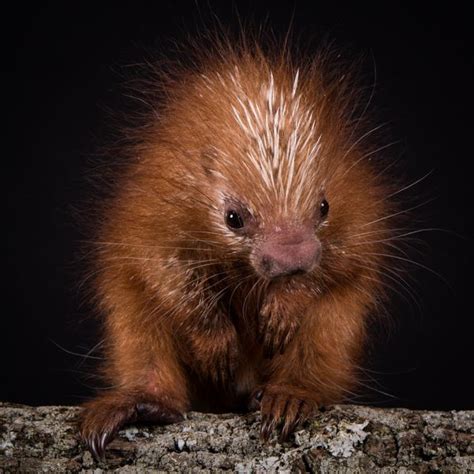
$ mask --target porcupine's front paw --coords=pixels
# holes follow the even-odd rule
[[[259,328],[259,337],[263,347],[265,357],[270,358],[277,354],[282,354],[293,338],[299,326],[297,318],[290,316],[288,309],[280,299],[274,297],[264,304],[260,313]]]
[[[260,436],[265,443],[270,439],[272,433],[277,432],[279,441],[282,442],[286,440],[291,433],[295,430],[297,426],[303,422],[316,412],[318,406],[316,402],[305,395],[304,391],[288,386],[268,385],[262,390],[258,390],[254,395],[251,401],[254,405],[259,403],[262,419]]]
[[[166,424],[178,422],[183,420],[183,414],[154,398],[145,396],[138,396],[111,392],[102,395],[86,404],[81,417],[80,430],[81,438],[96,460],[103,460],[106,446],[110,443],[121,428],[128,424],[138,422],[148,422],[160,424]]]

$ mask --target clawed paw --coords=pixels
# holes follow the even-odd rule
[[[149,422],[163,424],[175,423],[182,420],[183,416],[179,411],[170,408],[158,401],[154,400],[138,399],[121,395],[106,394],[94,400],[85,406],[82,416],[80,432],[81,438],[96,460],[104,460],[106,447],[114,438],[119,430],[126,425],[137,422]]]
[[[296,428],[300,424],[310,417],[316,411],[317,407],[316,402],[297,396],[291,395],[291,389],[283,390],[276,388],[268,387],[263,390],[261,397],[260,406],[262,421],[260,434],[262,441],[267,442],[273,433],[277,433],[279,442],[285,441],[288,437]]]

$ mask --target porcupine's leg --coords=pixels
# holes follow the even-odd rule
[[[185,376],[176,355],[169,331],[160,330],[159,317],[149,318],[149,311],[136,301],[131,293],[124,292],[121,296],[121,305],[117,305],[115,312],[109,314],[106,323],[107,365],[106,369],[107,379],[112,387],[84,405],[81,421],[80,432],[83,440],[96,459],[103,458],[106,445],[111,441],[119,430],[127,424],[137,422],[172,423],[182,420],[184,412],[189,409],[189,404]]]
[[[183,327],[183,341],[185,346],[181,351],[187,363],[194,371],[220,388],[226,387],[233,379],[238,362],[240,348],[236,330],[228,315],[224,313],[222,309],[215,307],[212,311],[208,311],[204,319],[198,312],[188,319]]]
[[[260,407],[262,418],[261,435],[264,440],[268,440],[274,431],[279,431],[279,440],[284,440],[295,428],[300,423],[309,417],[319,406],[340,401],[350,393],[356,382],[355,375],[355,368],[364,336],[364,317],[367,310],[368,301],[354,291],[341,290],[315,302],[308,306],[297,335],[297,344],[290,343],[283,354],[276,354],[271,363],[271,374],[266,384],[257,391],[251,403],[257,403]]]
[[[258,326],[258,333],[260,342],[262,345],[265,358],[271,358],[278,354],[283,354],[287,346],[293,339],[301,323],[302,317],[305,313],[307,306],[311,304],[311,300],[305,292],[280,292],[277,294],[270,291],[265,300],[260,312]]]
[[[81,423],[81,437],[96,459],[103,459],[106,446],[115,436],[120,429],[126,425],[137,422],[147,422],[161,424],[175,423],[184,419],[181,411],[174,407],[174,403],[163,398],[143,393],[141,389],[129,390],[125,389],[103,393],[93,400],[84,405],[84,410]]]

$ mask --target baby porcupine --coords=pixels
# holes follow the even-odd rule
[[[288,49],[265,52],[255,43],[244,41],[232,45],[224,41],[162,84],[167,94],[150,117],[131,150],[129,166],[118,181],[114,195],[104,206],[94,254],[94,286],[104,322],[106,355],[105,374],[111,387],[86,404],[81,423],[81,436],[96,457],[102,456],[106,445],[123,425],[134,421],[177,422],[189,409],[230,410],[259,407],[262,417],[261,435],[265,441],[275,430],[283,440],[320,405],[340,401],[357,386],[357,366],[363,350],[367,319],[383,295],[380,267],[389,250],[383,238],[391,233],[390,185],[369,158],[377,151],[367,138],[371,132],[356,115],[358,99],[350,71],[333,68],[331,54],[323,51],[311,60],[292,57]]]

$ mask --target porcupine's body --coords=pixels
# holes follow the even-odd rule
[[[237,46],[207,57],[196,71],[189,71],[169,86],[160,118],[153,118],[138,142],[129,168],[105,210],[96,253],[96,290],[105,319],[106,375],[112,387],[86,405],[80,432],[95,456],[100,456],[118,429],[126,423],[143,420],[165,423],[177,421],[189,409],[236,410],[251,405],[261,407],[263,439],[278,429],[283,439],[318,406],[343,400],[356,385],[357,364],[362,352],[366,323],[381,294],[380,269],[384,238],[389,230],[388,189],[367,156],[372,154],[359,121],[353,116],[354,102],[349,76],[326,74],[328,67],[323,55],[308,65],[292,65],[285,54],[272,57]]]

